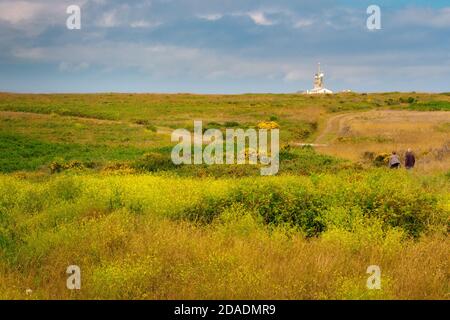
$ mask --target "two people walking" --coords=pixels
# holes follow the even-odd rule
[[[414,168],[415,162],[415,156],[411,149],[409,148],[405,154],[405,168],[409,170],[410,169]],[[399,157],[395,151],[393,151],[392,154],[389,159],[389,168],[393,169],[397,169],[401,167],[401,162]]]

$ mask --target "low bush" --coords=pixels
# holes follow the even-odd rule
[[[172,170],[180,166],[174,164],[170,156],[170,155],[152,152],[153,153],[147,153],[140,159],[134,162],[132,166],[138,170],[150,172],[154,172]]]
[[[399,228],[411,237],[418,237],[434,225],[440,225],[441,229],[445,229],[447,213],[439,204],[439,197],[418,187],[411,178],[402,174],[391,176],[383,170],[375,174],[366,176],[362,175],[339,175],[340,179],[332,176],[322,175],[314,175],[308,180],[296,181],[293,177],[281,184],[277,181],[244,181],[237,186],[231,189],[227,195],[203,198],[183,211],[181,215],[191,220],[206,222],[210,222],[229,206],[236,204],[241,204],[248,210],[253,210],[269,225],[280,225],[287,224],[298,228],[308,237],[320,235],[324,231],[331,227],[337,227],[350,231],[353,225],[346,220],[342,219],[342,224],[337,224],[331,212],[346,212],[347,217],[351,219],[351,212],[360,212],[364,219],[374,219],[380,222],[383,229],[394,228]]]

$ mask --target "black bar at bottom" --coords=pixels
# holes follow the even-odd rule
[[[110,316],[128,318],[133,315],[139,315],[140,319],[260,319],[310,319],[313,315],[321,317],[329,313],[332,318],[339,317],[364,319],[368,317],[380,317],[399,316],[402,320],[411,316],[416,317],[422,313],[432,319],[434,314],[447,314],[450,301],[283,301],[201,301],[189,301],[0,301],[0,306],[2,313],[18,316],[24,314],[35,317],[41,315],[46,317],[55,315],[58,319],[73,318],[79,318],[83,320],[88,316],[97,315],[103,318]]]

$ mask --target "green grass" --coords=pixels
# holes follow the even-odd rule
[[[372,109],[391,109],[427,111],[448,110],[450,96],[412,93],[346,94],[313,97],[300,95],[168,95],[104,94],[82,95],[23,95],[0,93],[0,250],[0,299],[376,299],[446,299],[448,295],[448,234],[450,182],[448,172],[425,173],[377,169],[322,154],[310,147],[292,147],[294,142],[313,142],[328,118],[341,111],[357,112]],[[202,120],[206,128],[254,128],[262,121],[276,121],[281,127],[280,174],[275,177],[262,177],[256,165],[174,165],[170,159],[171,148],[170,133],[175,128],[192,128],[193,120]],[[73,264],[80,265],[82,272],[82,290],[75,292],[66,289],[66,267]],[[374,264],[382,267],[382,290],[366,290],[367,267]],[[368,143],[371,139],[359,137],[347,143]],[[438,130],[447,130],[445,123]]]
[[[0,156],[0,171],[34,170],[42,166],[48,166],[56,159],[67,161],[95,162],[103,166],[112,161],[132,162],[147,152],[160,153],[167,157],[171,145],[169,132],[176,128],[192,128],[194,120],[203,120],[205,129],[216,128],[223,130],[228,127],[255,128],[259,122],[276,119],[281,128],[281,145],[293,142],[312,142],[327,115],[339,111],[362,111],[373,108],[384,108],[390,105],[389,101],[418,101],[408,107],[419,110],[448,110],[450,99],[445,95],[436,95],[391,93],[362,95],[348,94],[314,97],[310,96],[281,94],[250,95],[152,95],[144,94],[34,95],[0,94],[0,111],[7,112],[0,116],[0,131],[3,152]],[[317,155],[311,156],[299,151],[297,155],[283,161],[281,168],[282,172],[305,174],[322,170],[329,172],[332,167],[336,168],[337,160]],[[220,176],[235,173],[240,176],[255,173],[254,167],[247,170],[234,167],[220,168],[201,167],[179,169],[181,174],[199,176],[206,175]],[[9,111],[26,113],[8,113]],[[160,127],[163,134],[158,133]]]
[[[410,105],[409,109],[419,111],[450,111],[450,102],[444,101],[430,101],[428,102],[423,102],[415,103]]]
[[[152,94],[72,94],[32,95],[0,93],[0,110],[7,111],[18,111],[48,114],[54,113],[65,116],[75,116],[102,119],[137,121],[148,121],[162,125],[186,121],[190,122],[194,119],[201,119],[220,122],[227,121],[235,121],[241,123],[240,119],[250,119],[269,120],[272,116],[283,121],[298,117],[298,112],[307,108],[315,108],[326,111],[356,110],[389,106],[388,100],[394,101],[407,100],[411,97],[420,102],[433,100],[444,102],[450,102],[447,94],[415,94],[411,95],[399,93],[377,94],[342,94],[322,96],[309,96],[294,94],[264,94],[232,95],[198,95],[180,94],[174,95]]]
[[[49,116],[43,115],[25,115],[20,114],[0,116],[0,134],[19,134],[34,140],[41,140],[50,142],[69,143],[107,144],[113,146],[126,146],[133,145],[137,146],[148,145],[158,146],[164,144],[163,137],[156,134],[154,129],[148,129],[149,125],[136,125],[129,123],[102,121],[94,121],[70,117],[64,117],[56,115]]]
[[[143,155],[144,151],[133,147],[114,147],[106,145],[93,145],[70,143],[52,143],[29,139],[29,138],[17,135],[12,135],[0,134],[0,148],[2,152],[0,156],[0,170],[3,172],[10,172],[22,170],[34,170],[38,169],[42,166],[49,166],[52,161],[61,161],[78,160],[88,165],[93,162],[104,163],[110,161],[122,161],[136,159]]]
[[[134,146],[114,146],[102,144],[91,144],[57,143],[34,140],[24,136],[3,134],[0,133],[0,148],[3,152],[0,156],[0,172],[11,172],[23,170],[30,171],[41,169],[51,169],[55,165],[71,168],[70,161],[76,161],[81,163],[75,169],[86,168],[101,168],[115,163],[117,168],[127,167],[138,172],[170,171],[181,176],[212,177],[237,176],[260,176],[259,166],[253,165],[187,165],[175,166],[171,160],[171,147],[145,148],[138,148]],[[307,175],[320,172],[335,172],[351,164],[347,161],[341,160],[337,158],[316,153],[314,149],[309,147],[299,148],[292,148],[288,147],[281,150],[280,157],[280,174],[298,174]]]

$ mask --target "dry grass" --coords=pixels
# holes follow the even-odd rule
[[[328,147],[320,148],[321,152],[350,159],[356,161],[360,161],[364,152],[389,153],[395,149],[401,156],[408,148],[412,148],[417,157],[417,169],[421,171],[445,171],[450,169],[450,112],[444,112],[386,111],[372,111],[354,114],[343,114],[330,119],[326,130],[319,138],[320,142],[329,141]]]
[[[157,218],[135,219],[124,213],[118,213],[108,218],[97,218],[85,223],[84,229],[89,229],[92,235],[56,246],[48,256],[26,266],[26,270],[7,271],[0,274],[1,298],[26,299],[71,299],[75,298],[140,299],[373,299],[448,299],[449,280],[448,238],[426,237],[417,242],[409,241],[397,244],[396,250],[369,242],[356,249],[351,245],[326,236],[322,239],[307,240],[280,229],[270,232],[259,227],[256,222],[247,217],[224,224],[219,224],[206,228]],[[73,263],[80,265],[82,272],[82,290],[73,292],[65,288],[66,277],[64,268]],[[382,290],[368,290],[366,286],[366,268],[374,263],[382,268]],[[24,293],[29,287],[33,290],[32,296]],[[102,231],[109,233],[104,237],[98,237]]]
[[[176,213],[201,201],[225,196],[233,185],[243,185],[250,193],[247,197],[265,197],[249,187],[254,179],[231,180],[213,179],[198,180],[149,176],[72,175],[49,178],[37,176],[0,176],[0,209],[4,213],[0,241],[0,299],[376,299],[448,299],[450,273],[449,254],[450,243],[441,224],[432,225],[416,240],[407,237],[402,228],[392,228],[368,217],[351,218],[357,211],[337,208],[340,202],[347,203],[353,194],[362,202],[367,194],[376,198],[386,192],[391,206],[396,205],[408,211],[401,203],[414,201],[418,189],[436,195],[434,211],[448,217],[448,183],[444,180],[425,179],[420,183],[399,171],[397,180],[379,170],[366,178],[357,175],[338,178],[332,175],[312,178],[300,177],[276,177],[255,182],[254,187],[272,186],[280,190],[295,188],[316,188],[326,195],[335,193],[341,202],[329,199],[335,209],[326,212],[334,222],[319,237],[307,238],[295,226],[283,224],[267,224],[252,208],[236,202],[228,208],[217,209],[219,215],[210,224],[197,224],[185,220]],[[66,267],[76,264],[82,268],[82,290],[74,292],[66,288]],[[382,270],[382,290],[367,290],[368,265],[379,265]],[[372,191],[362,184],[374,180],[379,181]],[[380,186],[392,187],[399,192],[392,196]],[[284,206],[280,203],[275,209],[281,210]],[[33,290],[31,295],[26,294],[27,289]],[[430,213],[426,220],[433,221]],[[359,201],[351,201],[354,207]]]

